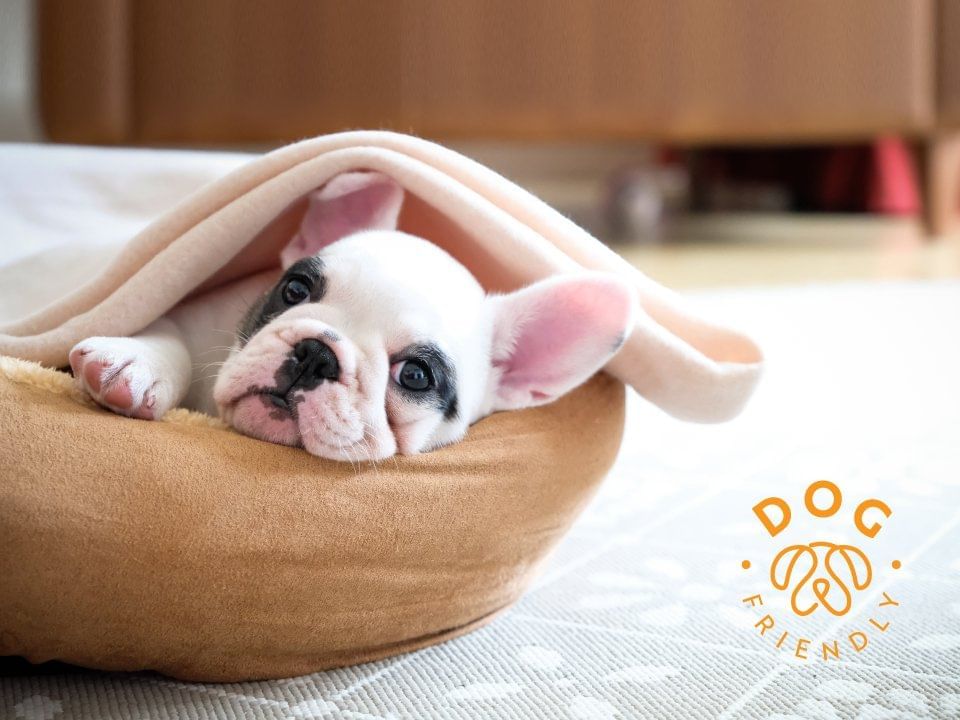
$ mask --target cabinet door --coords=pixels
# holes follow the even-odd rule
[[[405,47],[404,102],[410,124],[437,134],[490,133],[539,137],[636,137],[687,141],[828,139],[890,131],[918,131],[930,126],[934,110],[933,1],[865,0],[587,0],[515,3],[510,0],[494,0],[479,4],[452,2],[444,13],[420,18],[409,27],[410,47]]]

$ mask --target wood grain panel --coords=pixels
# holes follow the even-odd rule
[[[960,125],[960,3],[955,0],[939,0],[937,7],[937,41],[938,45],[937,60],[937,77],[938,123],[941,127],[956,128]]]
[[[86,0],[82,2],[62,2],[58,0],[39,0],[37,7],[39,101],[41,118],[47,135],[59,141],[89,143],[119,143],[131,140],[131,105],[130,10],[128,0]]]
[[[406,54],[404,97],[414,126],[438,135],[484,133],[494,128],[516,136],[643,137],[697,141],[716,139],[797,139],[866,134],[888,130],[921,130],[932,121],[932,11],[930,2],[799,0],[697,0],[636,3],[628,0],[574,0],[519,4],[506,0],[490,0],[481,6],[452,3],[443,11],[407,23],[407,37],[417,38]]]
[[[127,114],[112,109],[103,116],[122,118],[128,141],[147,143],[240,143],[281,141],[354,127],[384,127],[432,136],[564,139],[644,138],[685,142],[734,141],[789,141],[869,136],[884,131],[919,133],[932,125],[934,115],[933,0],[736,0],[564,0],[457,2],[446,0],[353,0],[280,0],[270,3],[244,3],[233,0],[129,0],[130,59]],[[49,105],[48,126],[56,133],[74,132],[66,108]],[[72,3],[49,3],[46,8],[67,17]],[[58,33],[43,40],[70,49],[70,39]],[[48,89],[53,96],[69,92],[62,83]],[[97,0],[100,4],[122,6],[121,0]]]
[[[166,0],[162,2],[137,2],[135,15],[136,99],[135,111],[137,139],[150,141],[247,142],[294,139],[340,128],[397,126],[400,95],[400,4],[367,0],[355,2],[318,2],[314,0],[239,3],[232,0]]]

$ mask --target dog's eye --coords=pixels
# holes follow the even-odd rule
[[[433,380],[428,366],[420,360],[406,360],[394,364],[390,371],[393,378],[401,387],[413,391],[424,391],[430,388],[433,384]]]
[[[295,277],[286,281],[281,291],[281,295],[284,302],[288,305],[297,305],[310,297],[310,288],[304,280]]]

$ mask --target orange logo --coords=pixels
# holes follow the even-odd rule
[[[856,606],[858,600],[871,601],[870,588],[875,575],[868,547],[822,539],[809,542],[796,542],[785,545],[770,559],[767,579],[772,589],[783,594],[789,608],[798,620],[820,613],[842,619]],[[843,499],[839,486],[828,480],[818,480],[808,487],[804,495],[804,507],[813,520],[830,518],[842,511]],[[853,526],[866,541],[874,540],[893,511],[880,499],[870,498],[857,503],[851,518]],[[815,640],[778,626],[773,614],[767,613],[754,626],[762,637],[772,637],[777,649],[791,648],[798,659],[808,660],[810,644]],[[752,511],[772,539],[790,527],[793,516],[789,503],[780,497],[770,496],[753,506]],[[820,638],[822,659],[839,658],[846,644],[859,654],[869,645],[869,630],[855,629],[842,639]],[[872,616],[882,610],[888,612],[900,605],[886,592],[882,590],[876,598],[875,609],[867,623],[875,631],[886,632],[891,623]],[[765,605],[762,592],[743,598],[743,603],[755,608]],[[754,566],[749,559],[740,564],[745,571]],[[890,565],[895,570],[901,567],[900,560],[893,560]]]

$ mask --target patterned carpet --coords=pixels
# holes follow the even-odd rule
[[[673,421],[633,398],[627,435],[616,469],[522,602],[490,626],[450,643],[386,661],[283,681],[224,685],[187,684],[156,677],[88,673],[0,678],[0,718],[49,719],[310,718],[402,719],[409,718],[750,718],[866,719],[960,718],[960,283],[855,285],[700,294],[695,301],[751,331],[767,351],[769,369],[757,397],[742,417],[724,426],[692,426]],[[815,540],[859,548],[873,572],[864,588],[862,572],[834,559],[802,586],[802,559],[782,592],[767,571],[778,549]],[[811,482],[828,478],[843,492],[839,510],[829,517],[815,517],[804,508],[804,494]],[[772,538],[751,508],[769,495],[780,497],[792,508],[790,526]],[[867,498],[881,499],[891,511],[887,518],[875,507],[864,512],[862,526],[883,525],[872,539],[854,524],[855,508]],[[850,589],[849,611],[836,615],[826,610],[843,604],[843,588]],[[815,511],[831,505],[829,495],[813,494]],[[821,605],[804,617],[795,611],[810,607],[812,596]],[[742,599],[758,594],[764,602],[752,607]],[[825,646],[840,654],[822,659]],[[762,637],[757,626],[775,623]]]

